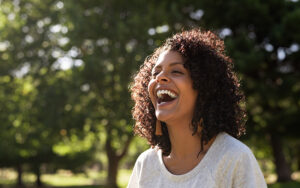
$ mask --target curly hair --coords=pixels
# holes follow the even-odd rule
[[[175,51],[180,53],[184,59],[184,66],[190,73],[193,83],[193,88],[199,92],[196,101],[196,105],[191,123],[192,135],[196,133],[201,119],[202,119],[200,137],[201,135],[201,152],[205,143],[221,132],[225,132],[236,138],[240,137],[245,131],[246,114],[244,106],[244,96],[240,89],[240,85],[236,75],[233,69],[233,64],[231,59],[225,54],[224,43],[220,38],[210,31],[202,31],[199,29],[193,29],[178,33],[167,39],[162,46],[156,49],[153,54],[147,57],[134,78],[134,82],[131,88],[131,96],[135,103],[132,112],[134,120],[135,118],[134,132],[142,137],[146,138],[151,146],[157,146],[162,149],[163,155],[170,155],[171,147],[168,131],[166,124],[162,122],[162,129],[163,135],[159,136],[155,135],[155,127],[156,121],[155,110],[150,98],[148,91],[148,87],[151,77],[151,72],[159,56],[163,51],[170,50]]]

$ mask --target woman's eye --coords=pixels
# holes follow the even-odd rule
[[[172,72],[172,73],[179,74],[184,74],[180,71],[175,70],[173,71]]]

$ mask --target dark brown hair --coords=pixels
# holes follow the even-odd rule
[[[236,75],[233,70],[233,64],[231,59],[225,54],[223,41],[210,31],[202,31],[198,28],[178,33],[167,39],[163,45],[155,50],[153,54],[147,57],[134,79],[133,85],[131,88],[131,96],[135,103],[132,113],[135,120],[134,132],[139,135],[147,139],[151,146],[157,146],[162,150],[164,155],[168,155],[171,150],[171,146],[168,131],[165,123],[162,123],[163,136],[155,136],[155,125],[156,119],[154,107],[150,99],[147,88],[151,77],[151,71],[156,62],[158,57],[163,51],[168,50],[179,52],[183,57],[185,61],[184,67],[190,72],[193,83],[193,88],[199,92],[196,102],[196,106],[191,124],[194,135],[196,133],[201,117],[203,120],[201,134],[201,150],[206,143],[220,132],[226,132],[236,138],[246,132],[244,127],[246,116],[245,111],[242,105],[244,105],[244,95],[240,90],[240,86]]]

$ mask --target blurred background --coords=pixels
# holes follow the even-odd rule
[[[246,97],[246,105],[248,113],[247,134],[241,138],[253,151],[270,187],[300,187],[300,52],[300,2],[296,0],[201,0],[153,1],[129,0],[0,0],[0,187],[112,187],[126,187],[135,161],[138,155],[149,147],[145,140],[133,135],[131,111],[133,104],[130,98],[129,88],[134,74],[147,56],[168,37],[183,29],[198,27],[212,30],[225,40],[228,55],[232,57]]]

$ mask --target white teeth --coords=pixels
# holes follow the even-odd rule
[[[158,98],[162,98],[163,93],[164,94],[168,94],[170,97],[175,98],[178,96],[174,93],[168,90],[158,90],[157,93]]]

